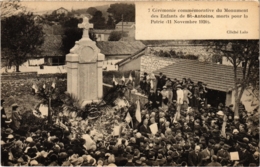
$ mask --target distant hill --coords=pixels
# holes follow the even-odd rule
[[[107,21],[108,18],[109,13],[108,15],[107,10],[109,7],[109,5],[104,5],[102,6],[93,6],[93,7],[102,12],[103,16],[103,18],[104,16]],[[37,11],[33,12],[34,14],[39,15],[51,14],[54,10],[47,10],[45,11]],[[74,9],[74,12],[77,13],[81,15],[82,13],[83,15],[86,14],[88,13],[86,12],[88,8],[85,8],[81,9]],[[68,11],[71,12],[71,10]]]
[[[107,14],[107,10],[109,7],[109,5],[105,5],[101,6],[93,6],[93,7],[102,12],[103,16],[103,18],[104,16],[107,21],[109,14],[108,12]],[[88,8],[83,8],[85,9],[74,9],[74,12],[81,14],[86,14],[86,12]]]

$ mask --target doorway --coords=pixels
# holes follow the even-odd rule
[[[221,102],[225,107],[226,97],[226,92],[219,91],[210,89],[209,88],[206,96],[207,98],[207,104],[209,104],[213,107],[217,107]]]

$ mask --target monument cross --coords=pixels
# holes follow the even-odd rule
[[[83,28],[83,37],[81,38],[89,39],[89,28],[93,28],[93,24],[91,24],[90,25],[89,20],[86,16],[85,18],[84,16],[83,21],[80,25],[79,23],[78,26],[79,28]]]
[[[103,61],[105,57],[104,55],[100,53],[100,49],[96,46],[96,42],[89,39],[89,28],[93,28],[93,24],[90,24],[88,18],[84,16],[82,24],[78,24],[78,27],[84,29],[82,38],[78,41],[76,41],[74,47],[70,51],[70,53],[66,55],[67,69],[67,91],[73,94],[81,100],[84,100],[83,105],[93,102],[98,102],[102,99],[103,95],[103,72],[102,74]]]

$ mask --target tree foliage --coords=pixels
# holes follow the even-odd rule
[[[105,18],[101,15],[103,15],[101,11],[96,11],[92,18],[89,20],[89,22],[94,24],[94,29],[104,29],[106,27],[105,22]]]
[[[16,1],[8,1],[10,2],[4,1],[6,2],[0,2],[1,16],[1,18],[10,17],[10,16],[15,15],[20,13],[24,13],[26,9],[25,7],[20,4],[20,2]]]
[[[113,18],[111,17],[113,16],[108,16],[108,19],[106,24],[106,28],[109,29],[115,29],[115,23]]]
[[[114,4],[111,4],[107,11],[108,13],[112,14],[112,15],[115,20],[116,25],[118,22],[122,21],[122,14],[123,16],[123,21],[128,22],[134,22],[135,20],[135,4],[118,3]]]
[[[127,37],[127,33],[125,32],[124,31],[123,35],[121,31],[112,31],[109,36],[108,41],[118,41],[123,37]]]
[[[214,49],[217,53],[221,53],[231,62],[233,66],[234,76],[235,102],[236,103],[235,108],[235,115],[239,115],[238,111],[238,107],[241,100],[241,98],[245,89],[249,86],[259,90],[259,58],[258,60],[259,52],[259,41],[257,40],[223,40],[219,41],[209,41],[209,47]],[[242,78],[238,78],[238,72],[241,71],[242,73]],[[242,68],[238,67],[243,64]]]
[[[58,24],[62,26],[64,31],[64,33],[62,36],[62,48],[61,48],[64,53],[64,55],[69,53],[71,48],[75,45],[75,42],[81,39],[83,32],[83,30],[79,28],[78,29],[78,24],[80,24],[81,23],[83,19],[81,18],[76,18],[70,15],[66,15],[62,14],[60,15],[54,14],[50,14],[52,15],[48,15],[45,17],[46,23],[51,25],[54,24]],[[93,31],[90,30],[89,32],[89,36],[91,40],[96,41],[96,36]]]
[[[93,16],[94,16],[94,14],[98,11],[95,7],[92,7],[88,8],[86,12]]]
[[[42,27],[34,22],[34,17],[32,13],[15,15],[12,16],[1,20],[1,24],[2,50],[2,58],[4,58],[8,60],[9,65],[14,65],[16,66],[16,70],[18,73],[19,69],[19,65],[23,64],[30,56],[35,56],[39,54],[39,46],[41,46],[44,40],[43,38],[43,34]]]

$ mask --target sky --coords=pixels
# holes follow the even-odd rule
[[[108,2],[100,1],[101,2],[95,1],[74,1],[51,1],[53,2],[47,1],[28,1],[24,2],[24,0],[21,4],[26,7],[30,10],[35,11],[33,12],[42,11],[55,10],[61,7],[63,7],[68,10],[75,9],[79,9],[91,7],[98,6],[106,5],[114,3],[119,3],[116,1],[112,1]]]

